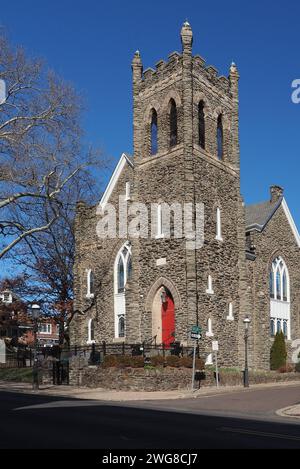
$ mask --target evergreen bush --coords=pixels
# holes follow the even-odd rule
[[[271,348],[270,359],[270,366],[271,370],[277,370],[280,368],[285,366],[286,364],[287,353],[286,348],[284,335],[282,331],[276,333],[275,338],[273,344]]]

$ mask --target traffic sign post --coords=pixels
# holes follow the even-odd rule
[[[215,363],[216,383],[217,387],[219,387],[219,383],[218,368],[218,359],[217,355],[219,348],[218,341],[213,341],[212,344],[212,351],[215,352]]]
[[[196,341],[201,339],[202,337],[201,331],[202,333],[202,331],[200,326],[192,326],[191,335],[190,334],[191,338],[195,341],[194,343],[193,356],[192,376],[192,385],[191,389],[193,393],[194,390],[195,373],[195,369],[196,351],[197,343]]]

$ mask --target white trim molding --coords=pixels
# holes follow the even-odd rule
[[[294,220],[289,209],[286,201],[285,198],[283,198],[282,203],[282,207],[289,223],[295,238],[298,247],[300,247],[300,237],[299,232],[296,225]]]
[[[120,158],[114,171],[109,181],[105,191],[100,201],[99,205],[97,209],[97,213],[98,213],[104,210],[105,206],[108,202],[111,195],[122,172],[126,164],[129,164],[133,169],[133,164],[129,158],[125,153],[123,153]]]
[[[94,294],[91,290],[91,276],[94,275],[92,269],[86,269],[86,275],[87,287],[87,291],[85,296],[89,299],[94,298]],[[94,289],[94,286],[93,287]]]
[[[222,232],[222,228],[221,213],[221,209],[218,207],[217,206],[216,213],[216,235],[215,239],[221,242],[223,241]]]
[[[234,321],[234,317],[233,304],[231,301],[229,304],[228,311],[228,315],[226,319],[229,321]]]
[[[208,286],[206,290],[206,293],[212,295],[214,294],[212,277],[211,275],[208,275]]]
[[[95,341],[92,337],[94,334],[94,321],[91,317],[88,321],[88,337],[87,344],[94,344],[95,342]]]

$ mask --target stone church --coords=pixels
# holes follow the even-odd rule
[[[240,190],[239,108],[238,88],[239,76],[235,63],[230,66],[229,77],[220,76],[214,66],[207,66],[201,56],[192,54],[193,33],[187,21],[181,29],[182,53],[172,52],[167,61],[160,60],[155,67],[144,70],[139,52],[135,53],[132,63],[133,91],[133,156],[124,153],[118,162],[99,204],[92,207],[78,202],[75,225],[76,255],[74,270],[75,308],[77,312],[71,324],[71,342],[78,345],[106,342],[135,344],[143,342],[169,345],[175,341],[191,346],[190,332],[193,325],[201,325],[203,337],[199,341],[200,354],[208,364],[212,362],[212,341],[218,340],[220,365],[243,367],[245,317],[249,317],[249,367],[268,370],[270,361],[270,348],[276,332],[282,330],[285,335],[291,360],[294,340],[300,337],[300,237],[280,186],[271,186],[269,201],[245,207]],[[122,236],[102,238],[97,234],[97,226],[108,205],[113,205],[117,212],[123,202],[129,207],[137,201],[147,207],[155,206],[157,210],[150,236],[131,236],[124,232]],[[187,249],[185,238],[171,235],[166,237],[161,219],[161,205],[181,204],[204,204],[203,244],[199,248]]]

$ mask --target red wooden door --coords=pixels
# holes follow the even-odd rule
[[[175,341],[175,313],[174,302],[170,294],[167,294],[167,299],[162,305],[162,341],[165,346],[169,347],[171,343]]]

